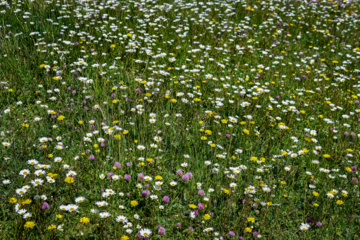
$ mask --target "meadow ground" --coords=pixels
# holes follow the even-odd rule
[[[256,239],[360,239],[360,223],[359,191],[360,83],[360,1],[351,0],[288,1],[284,0],[216,0],[212,1],[168,0],[92,1],[46,0],[0,0],[0,209],[0,239]]]

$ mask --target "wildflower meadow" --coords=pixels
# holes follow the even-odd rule
[[[0,239],[205,239],[360,239],[359,153],[360,123],[360,0],[209,0],[0,0]]]

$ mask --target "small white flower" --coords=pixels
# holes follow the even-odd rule
[[[301,223],[300,229],[303,231],[307,231],[310,227],[310,225],[306,223]]]

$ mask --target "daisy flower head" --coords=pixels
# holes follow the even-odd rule
[[[138,144],[137,149],[141,151],[145,149],[145,146],[141,145],[139,145]]]
[[[300,228],[302,231],[306,231],[310,229],[310,225],[307,223],[301,223]]]
[[[139,231],[141,237],[146,238],[147,238],[151,235],[152,231],[149,229],[144,228],[146,229],[141,229],[140,232]]]

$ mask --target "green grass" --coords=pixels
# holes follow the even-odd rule
[[[137,239],[137,234],[146,228],[152,230],[149,239],[249,239],[260,237],[264,239],[358,239],[360,230],[359,193],[359,90],[360,82],[358,28],[359,3],[284,1],[221,1],[197,3],[192,1],[42,1],[11,1],[0,6],[0,159],[2,189],[0,197],[0,238],[7,239]],[[76,204],[77,211],[61,210],[62,205]],[[130,224],[116,222],[117,216],[125,216]],[[31,214],[27,219],[15,209],[22,209]],[[154,200],[141,194],[148,188]],[[137,179],[140,172],[153,180]],[[31,182],[41,178],[43,183],[37,187]],[[18,194],[25,185],[30,187],[23,195]],[[95,203],[106,200],[107,206],[99,207]],[[26,168],[29,173],[25,178],[19,174]],[[159,233],[159,224],[165,229],[165,236]],[[109,188],[116,194],[103,196]],[[83,203],[75,202],[77,197],[85,197]],[[193,174],[188,181],[180,175]],[[33,166],[27,162],[34,159],[38,161]],[[121,168],[114,168],[116,162],[121,163]],[[100,218],[105,211],[111,216]],[[165,196],[169,196],[169,202],[162,201]],[[154,188],[162,181],[161,189]],[[56,182],[48,183],[49,176]],[[131,201],[137,201],[138,205],[132,206]],[[50,206],[42,210],[45,202]],[[108,180],[108,173],[115,174]]]

